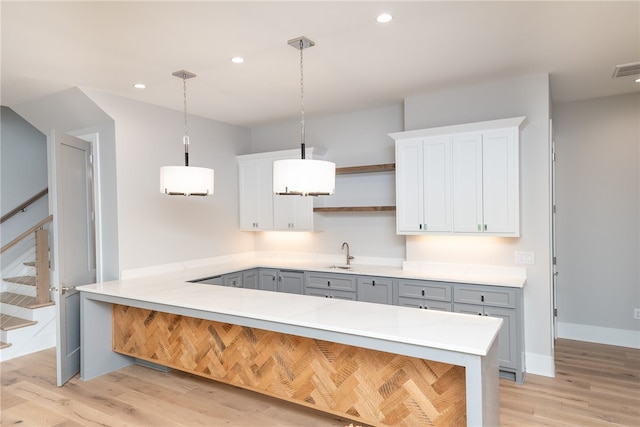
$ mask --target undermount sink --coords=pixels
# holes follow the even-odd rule
[[[351,270],[352,268],[352,266],[351,265],[341,264],[335,264],[328,266],[328,268],[333,269]]]

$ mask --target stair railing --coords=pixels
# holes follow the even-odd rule
[[[4,253],[13,247],[32,239],[35,245],[35,259],[36,281],[36,304],[45,304],[51,301],[50,296],[50,273],[49,240],[48,224],[53,221],[53,215],[50,215],[38,223],[7,244],[0,249],[0,254]]]
[[[26,208],[30,205],[38,200],[42,197],[48,194],[48,188],[46,188],[41,191],[29,199],[22,203],[17,207],[1,217],[0,220],[0,224],[4,222],[20,212],[25,212]]]

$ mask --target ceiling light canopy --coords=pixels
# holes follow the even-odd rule
[[[183,82],[184,106],[184,131],[183,142],[185,150],[185,166],[163,166],[160,170],[160,192],[169,195],[198,196],[203,196],[212,195],[214,190],[214,170],[207,168],[189,166],[189,138],[188,134],[187,109],[186,80],[197,76],[193,73],[183,70],[179,70],[171,74],[177,77],[182,78]]]
[[[304,36],[287,41],[289,45],[300,50],[300,88],[301,124],[301,159],[294,159],[278,160],[273,163],[273,192],[280,195],[294,195],[311,196],[330,195],[334,193],[335,185],[335,164],[327,161],[306,159],[305,152],[304,94],[303,49],[313,47],[315,43]]]

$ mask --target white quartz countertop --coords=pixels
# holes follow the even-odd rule
[[[229,315],[258,320],[384,340],[390,343],[401,343],[417,345],[424,347],[482,356],[486,355],[501,328],[502,320],[497,318],[434,311],[380,304],[313,297],[300,295],[186,282],[182,280],[163,275],[101,283],[77,287],[80,291],[90,293]]]
[[[129,277],[136,277],[161,274],[166,277],[187,281],[255,268],[267,268],[286,269],[360,275],[377,276],[404,279],[429,280],[460,283],[523,288],[526,281],[526,269],[521,267],[512,267],[476,265],[418,262],[405,262],[400,265],[389,265],[354,263],[347,269],[334,267],[345,267],[344,263],[334,262],[334,259],[311,259],[307,257],[299,259],[276,255],[272,256],[252,257],[246,258],[240,257],[236,258],[232,257],[221,262],[204,262],[193,264],[173,265],[164,269],[162,266],[150,268]]]

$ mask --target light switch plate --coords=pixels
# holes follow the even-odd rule
[[[634,308],[634,319],[640,319],[640,308]]]
[[[515,263],[520,264],[534,264],[535,262],[534,252],[528,252],[516,251],[515,254]]]

